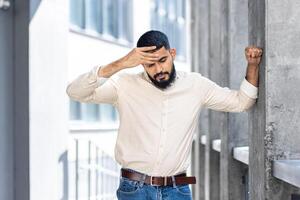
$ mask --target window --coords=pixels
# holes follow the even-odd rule
[[[70,0],[70,18],[71,28],[77,31],[86,33],[104,39],[112,41],[116,41],[123,44],[131,44],[133,40],[132,23],[132,0]]]
[[[159,30],[163,32],[167,35],[169,39],[170,45],[176,48],[179,61],[180,60],[185,60],[186,56],[186,0],[152,0],[151,17],[151,25],[152,29]]]
[[[70,100],[70,120],[74,121],[93,122],[98,122],[102,123],[111,124],[116,123],[118,120],[118,114],[116,110],[112,105],[108,104],[99,104],[81,103],[76,101]]]

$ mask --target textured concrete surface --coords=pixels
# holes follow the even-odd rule
[[[249,164],[249,146],[245,146],[243,147],[235,147],[233,150],[233,158],[247,165]]]
[[[192,27],[193,32],[192,39],[195,39],[193,56],[194,70],[202,73],[222,86],[228,86],[233,89],[237,89],[246,72],[246,62],[244,56],[244,48],[248,45],[254,45],[264,48],[264,53],[259,74],[259,97],[256,103],[249,113],[232,113],[228,114],[211,111],[202,114],[200,123],[200,135],[199,139],[201,144],[201,135],[206,132],[207,145],[198,145],[199,157],[205,149],[205,163],[199,161],[199,168],[200,174],[205,172],[205,181],[204,185],[199,186],[201,190],[205,189],[205,198],[200,194],[199,199],[240,199],[273,200],[291,199],[291,194],[299,194],[299,189],[274,177],[272,173],[272,166],[273,160],[282,159],[299,159],[300,155],[300,126],[298,122],[300,118],[300,107],[298,102],[300,91],[299,87],[300,81],[300,61],[299,57],[300,47],[300,2],[289,0],[285,1],[275,0],[270,1],[252,0],[248,2],[247,0],[237,1],[230,0],[224,1],[218,0],[202,1],[191,1],[194,3],[192,15],[195,21]],[[233,147],[249,146],[249,180],[244,178],[248,170],[246,165],[234,159],[232,155]],[[212,150],[211,142],[216,139],[221,139],[221,153]],[[249,185],[249,196],[247,196],[247,185]]]
[[[295,102],[298,102],[300,92],[299,87],[294,87],[300,84],[300,67],[299,56],[296,52],[300,51],[300,26],[298,22],[300,19],[299,11],[300,7],[300,2],[290,0],[286,1],[275,0],[271,1],[263,1],[255,0],[250,2],[249,7],[250,19],[249,42],[264,47],[265,51],[264,56],[264,60],[261,66],[260,77],[259,101],[254,111],[251,119],[252,123],[251,127],[250,152],[249,166],[250,168],[250,199],[266,200],[275,200],[290,199],[292,193],[299,193],[299,189],[272,177],[272,161],[279,159],[294,159],[299,158],[300,146],[299,147],[300,138],[299,134],[300,126],[297,120],[300,118],[299,111],[300,106]]]
[[[200,73],[203,75],[208,77],[209,70],[208,61],[209,57],[208,50],[208,35],[209,37],[208,28],[209,27],[208,18],[209,14],[208,9],[208,4],[209,0],[191,0],[191,36],[192,40],[191,42],[192,64],[192,70]],[[199,188],[193,190],[195,199],[204,200],[205,198],[205,173],[206,175],[205,166],[205,154],[206,146],[200,143],[201,141],[195,144],[197,151],[195,151],[194,156],[196,160],[196,165],[192,166],[192,170],[194,167],[194,172],[197,177],[197,182],[196,187]],[[199,125],[198,140],[201,140],[202,136],[208,134],[209,130],[209,118],[207,109],[203,109],[200,116],[199,121]]]
[[[13,11],[14,10],[10,9],[6,11],[0,10],[0,92],[0,135],[0,199],[13,199],[14,193],[14,170],[13,172],[14,164],[14,157],[13,153],[14,143],[14,136],[13,123],[14,119],[13,112],[13,87],[14,83],[13,74],[13,31]]]
[[[212,143],[212,149],[218,152],[221,152],[221,139],[215,139],[217,140],[213,140]]]
[[[300,160],[277,160],[273,162],[273,176],[279,179],[289,183],[295,186],[300,188]]]
[[[228,131],[221,134],[222,145],[221,148],[221,167],[220,178],[222,187],[221,188],[221,193],[220,200],[229,200],[244,199],[245,195],[245,184],[243,184],[243,177],[247,168],[248,167],[233,158],[232,153],[232,149],[237,146],[243,146],[248,144],[248,113],[228,113]],[[242,0],[238,1],[230,0],[228,1],[223,1],[223,12],[226,13],[227,21],[226,23],[222,23],[226,31],[223,31],[223,37],[226,42],[223,51],[226,53],[224,57],[227,64],[228,72],[228,86],[232,89],[239,89],[241,82],[244,78],[246,71],[246,60],[244,54],[244,49],[248,43],[248,0]]]

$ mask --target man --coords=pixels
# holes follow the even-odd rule
[[[192,142],[201,108],[205,107],[215,110],[227,112],[239,112],[246,111],[255,103],[257,96],[258,77],[259,65],[262,53],[261,49],[253,47],[246,48],[246,56],[248,64],[246,77],[242,82],[239,90],[231,90],[226,87],[221,87],[212,81],[198,73],[190,72],[176,71],[174,64],[176,49],[170,47],[167,36],[160,31],[150,31],[143,34],[139,39],[135,48],[125,56],[107,65],[96,66],[90,71],[81,75],[67,86],[67,94],[74,100],[92,103],[109,103],[116,107],[120,115],[120,125],[115,148],[115,159],[122,167],[119,187],[117,191],[117,197],[122,200],[163,199],[192,199],[189,184],[195,184],[195,177],[186,177],[186,170],[190,164],[189,158],[191,151]],[[116,73],[124,69],[138,66],[142,64],[144,71],[136,74]]]

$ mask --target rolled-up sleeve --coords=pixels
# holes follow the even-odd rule
[[[117,102],[118,95],[117,94],[117,89],[115,81],[111,78],[98,77],[98,71],[102,66],[94,66],[91,71],[80,75],[67,85],[66,92],[71,99],[77,101],[84,103],[107,103],[115,105]]]
[[[202,104],[203,106],[213,110],[227,112],[243,112],[247,110],[252,107],[258,97],[258,88],[253,85],[246,80],[246,77],[242,82],[239,90],[232,90],[227,87],[222,87],[207,78],[204,78],[203,84],[206,88],[205,89],[205,93]]]

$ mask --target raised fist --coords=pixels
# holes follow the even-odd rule
[[[258,66],[261,60],[262,54],[263,52],[262,48],[257,47],[253,46],[249,46],[245,48],[245,55],[248,62],[248,65],[257,66]]]

